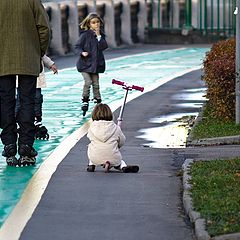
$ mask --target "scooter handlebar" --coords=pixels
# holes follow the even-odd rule
[[[115,79],[112,79],[112,84],[115,84],[123,86],[130,87],[135,90],[137,90],[143,92],[144,91],[144,87],[137,86],[135,85],[129,86],[123,82]]]
[[[132,89],[133,89],[143,92],[144,91],[144,87],[143,87],[132,85]]]
[[[112,84],[116,84],[119,85],[124,86],[124,82],[114,79],[112,79]]]

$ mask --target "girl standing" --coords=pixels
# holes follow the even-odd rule
[[[111,110],[107,104],[100,103],[96,105],[92,113],[92,119],[93,121],[90,126],[87,136],[91,142],[88,147],[88,152],[89,164],[87,170],[89,172],[94,172],[97,165],[101,165],[105,167],[105,172],[108,172],[111,167],[113,167],[118,170],[126,173],[131,172],[135,173],[139,171],[139,167],[135,165],[128,165],[122,160],[122,156],[120,152],[120,148],[122,147],[125,142],[125,137],[120,128],[120,127],[115,124],[113,120],[113,114]]]
[[[97,103],[101,103],[101,99],[99,83],[99,73],[103,73],[105,70],[105,61],[103,51],[109,47],[105,39],[105,35],[103,32],[103,21],[98,14],[94,13],[90,13],[80,24],[81,31],[80,36],[75,47],[79,56],[77,63],[77,69],[82,75],[84,79],[84,84],[82,96],[82,107],[83,115],[85,115],[89,105],[90,89],[92,85],[93,98]]]

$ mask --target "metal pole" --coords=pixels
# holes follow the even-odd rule
[[[123,114],[126,102],[127,97],[129,89],[130,88],[125,88],[126,92],[125,91],[124,101],[121,107],[120,112],[118,119],[117,118],[118,124],[116,125],[120,126],[121,126],[121,125],[123,118]]]
[[[161,6],[161,0],[158,0],[158,28],[162,27],[161,26],[161,15],[160,17],[161,13],[161,8],[160,10]]]
[[[186,21],[185,19],[185,24],[187,28],[192,26],[191,17],[192,19],[191,13],[192,15],[192,9],[191,0],[186,0],[185,3],[185,15]]]
[[[236,124],[239,124],[240,122],[240,78],[239,74],[240,66],[240,0],[237,0],[236,4],[236,8],[235,12],[236,16],[236,82],[235,86],[236,102]]]

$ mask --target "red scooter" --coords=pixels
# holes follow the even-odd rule
[[[112,79],[112,84],[114,84],[122,86],[123,89],[126,90],[124,98],[124,101],[121,107],[119,116],[117,120],[118,122],[118,126],[122,126],[121,125],[123,118],[123,114],[127,98],[128,92],[132,90],[135,90],[143,92],[144,91],[144,87],[142,87],[134,85],[130,85],[124,82],[114,79]]]
[[[121,107],[120,112],[118,119],[117,118],[118,123],[117,123],[120,128],[121,126],[121,125],[123,117],[123,112],[125,107],[127,96],[129,91],[133,90],[137,90],[143,92],[145,88],[134,85],[130,85],[124,82],[114,79],[112,79],[112,84],[114,84],[122,86],[123,89],[126,90],[124,98],[124,101]],[[128,165],[124,168],[123,172],[130,173],[137,173],[139,170],[139,166],[137,165]]]

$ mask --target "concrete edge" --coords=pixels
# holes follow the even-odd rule
[[[214,138],[199,139],[190,141],[188,139],[187,143],[187,147],[200,146],[205,146],[222,145],[235,145],[240,144],[240,135],[235,135],[237,136],[230,136]]]
[[[185,213],[189,216],[190,221],[193,223],[195,236],[197,240],[239,240],[240,238],[240,232],[231,234],[228,234],[216,236],[211,238],[206,229],[206,219],[202,218],[199,212],[194,211],[191,195],[190,191],[191,187],[191,185],[189,182],[190,179],[191,181],[191,177],[189,173],[190,166],[194,163],[194,159],[186,159],[182,165],[183,175],[182,184],[183,182],[183,205]]]

